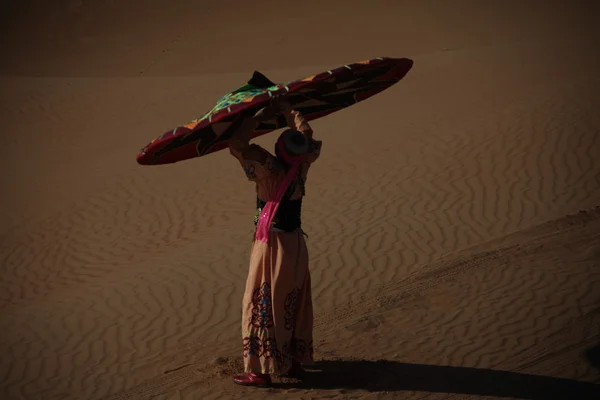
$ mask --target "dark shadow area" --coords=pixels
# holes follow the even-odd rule
[[[416,364],[386,361],[340,360],[324,360],[318,362],[307,371],[301,383],[280,383],[275,386],[282,388],[329,389],[357,389],[371,391],[415,391],[518,398],[525,399],[600,399],[600,385],[596,384],[566,379],[504,371],[463,367],[443,366]]]
[[[585,353],[586,358],[590,365],[599,370],[600,370],[600,344],[596,346],[587,350]]]

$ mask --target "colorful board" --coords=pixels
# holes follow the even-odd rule
[[[254,114],[276,96],[282,97],[310,121],[350,106],[366,99],[388,88],[403,78],[412,67],[413,61],[409,59],[378,58],[344,66],[303,79],[283,84],[275,84],[256,71],[247,84],[222,97],[212,109],[202,117],[187,124],[168,131],[145,146],[137,156],[137,162],[142,165],[160,165],[203,156],[228,147],[228,141],[236,126],[245,118]],[[252,136],[257,137],[285,126],[285,119],[281,117],[261,123]]]

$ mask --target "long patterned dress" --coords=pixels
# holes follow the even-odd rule
[[[252,246],[247,280],[242,305],[242,328],[243,350],[245,372],[269,374],[279,374],[286,373],[294,361],[307,365],[313,364],[313,314],[310,273],[308,268],[309,258],[303,231],[300,227],[290,232],[272,227],[269,232],[269,238],[267,243],[255,240]],[[231,153],[239,160],[249,180],[255,182],[258,203],[267,201],[285,175],[285,170],[276,157],[260,146],[253,144],[242,153],[232,149]],[[304,186],[310,166],[319,156],[322,142],[309,139],[309,154],[299,170],[298,177],[290,186],[286,196],[289,201],[300,201],[304,195]],[[302,131],[306,129],[307,125],[300,113],[295,112],[294,124],[296,129]]]

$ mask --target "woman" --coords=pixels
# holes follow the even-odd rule
[[[242,308],[242,329],[244,364],[244,373],[233,377],[233,381],[237,384],[262,387],[271,385],[271,374],[299,377],[303,371],[302,364],[313,364],[313,347],[312,340],[313,316],[310,273],[308,267],[308,253],[301,225],[301,208],[307,174],[311,164],[319,157],[321,142],[312,139],[313,131],[302,115],[284,102],[282,105],[272,104],[244,121],[229,141],[230,153],[238,159],[248,179],[256,184],[257,203],[256,228]],[[275,156],[256,144],[250,144],[251,135],[261,121],[274,118],[279,112],[284,114],[289,128],[280,135],[275,146]]]

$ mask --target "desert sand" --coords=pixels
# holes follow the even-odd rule
[[[0,399],[199,399],[256,398],[479,399],[483,398],[572,399],[600,398],[600,45],[599,2],[491,0],[248,1],[136,0],[125,1],[25,0],[0,2],[2,61],[0,65],[2,132],[0,146],[3,194],[0,199]],[[254,189],[228,151],[171,165],[143,167],[134,162],[140,148],[165,131],[203,115],[220,96],[243,83],[258,69],[277,82],[300,78],[331,68],[379,56],[412,58],[415,66],[401,82],[371,99],[312,123],[316,137],[324,141],[322,155],[310,173],[302,221],[308,235],[315,311],[315,364],[303,382],[278,380],[272,389],[236,387],[229,377],[241,369],[241,304],[253,229]],[[270,149],[277,135],[273,132],[256,141]]]

